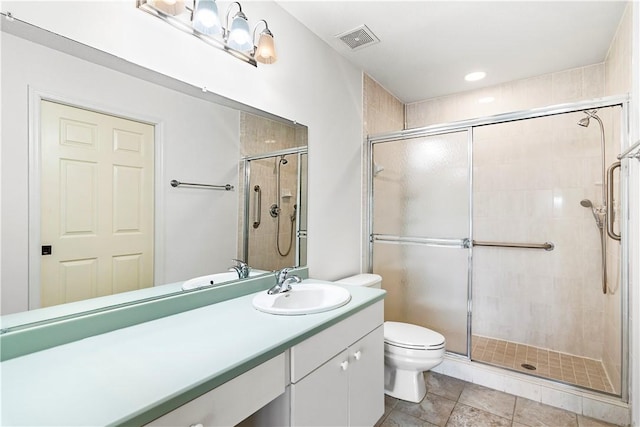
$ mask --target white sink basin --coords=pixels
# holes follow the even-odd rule
[[[351,298],[349,291],[344,288],[330,284],[307,279],[301,283],[292,285],[292,290],[284,293],[270,295],[263,291],[255,295],[252,302],[254,307],[258,310],[266,313],[280,315],[300,315],[317,313],[331,310],[342,306],[348,303]]]
[[[181,286],[182,290],[189,290],[233,281],[239,280],[238,275],[234,270],[229,272],[217,273],[190,279],[184,282]],[[261,270],[251,270],[248,277],[254,277],[266,273]]]

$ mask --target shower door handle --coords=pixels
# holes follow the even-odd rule
[[[615,170],[621,168],[621,162],[614,162],[608,169],[607,174],[607,233],[611,239],[621,241],[621,235],[614,232],[614,226],[615,219],[614,212],[614,187],[613,174]]]
[[[259,185],[254,185],[254,189],[256,200],[254,204],[254,215],[253,228],[256,229],[260,226],[261,220],[261,189]]]

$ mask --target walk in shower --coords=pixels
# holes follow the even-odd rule
[[[626,146],[627,98],[610,98],[556,106],[398,132],[369,138],[369,270],[382,276],[387,295],[384,319],[412,323],[434,329],[446,336],[448,352],[466,356],[472,360],[626,398],[627,307],[625,229],[626,163],[616,169],[617,155]],[[622,241],[608,236],[622,234]]]
[[[293,266],[306,265],[306,238],[307,152],[305,147],[248,157],[243,160],[244,180],[245,186],[243,192],[244,197],[243,234],[243,258],[253,268],[270,271]]]

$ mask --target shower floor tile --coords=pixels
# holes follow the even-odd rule
[[[615,392],[601,362],[596,360],[517,343],[486,337],[473,335],[472,340],[472,359],[500,367],[504,367],[536,376],[552,379],[592,389],[611,393]],[[536,369],[528,369],[523,366],[532,367]]]

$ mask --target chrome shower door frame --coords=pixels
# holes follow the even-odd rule
[[[299,267],[301,255],[300,240],[302,238],[306,239],[307,231],[300,228],[300,217],[302,208],[301,204],[302,194],[302,168],[301,157],[308,154],[307,146],[290,149],[281,150],[252,156],[246,156],[241,159],[244,171],[244,184],[243,188],[244,192],[243,209],[244,218],[243,225],[242,246],[242,257],[245,262],[248,258],[249,244],[249,232],[251,225],[250,210],[251,188],[250,184],[251,172],[251,162],[253,161],[279,157],[279,156],[294,155],[297,157],[297,172],[296,170],[297,181],[296,202],[298,206],[296,213],[296,224],[294,232],[295,237],[295,253],[294,257],[295,263],[294,267]]]
[[[473,234],[473,136],[475,128],[485,126],[602,108],[620,106],[621,112],[620,152],[624,152],[629,146],[629,95],[621,95],[518,111],[471,119],[376,135],[368,136],[364,147],[365,159],[365,182],[367,193],[365,205],[366,231],[368,242],[365,263],[368,273],[373,271],[373,244],[376,239],[373,233],[373,148],[374,144],[424,137],[441,135],[456,132],[467,131],[469,138],[469,221],[469,239]],[[621,296],[621,392],[619,397],[625,402],[629,402],[629,266],[629,242],[627,236],[629,225],[628,214],[629,210],[628,197],[629,158],[622,160],[620,183],[621,213],[620,218],[620,231],[622,235],[620,260]],[[467,355],[454,354],[471,361],[472,305],[473,245],[469,245],[467,304]],[[399,236],[386,236],[386,240],[395,237],[398,244],[404,240]],[[428,244],[425,242],[410,242],[414,244]],[[438,242],[427,242],[431,245]]]

